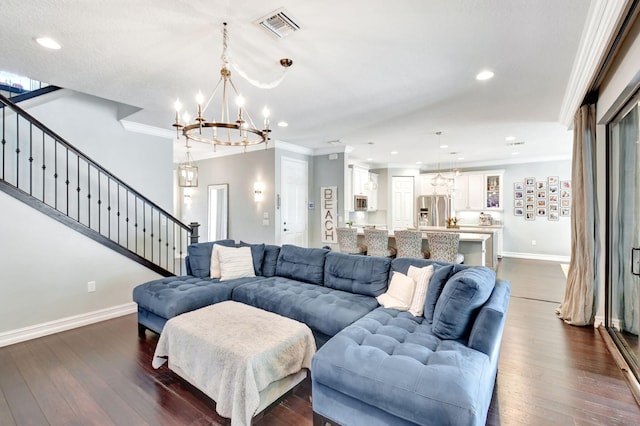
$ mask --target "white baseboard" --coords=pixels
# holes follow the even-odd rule
[[[133,302],[87,313],[48,322],[6,332],[0,333],[0,347],[2,347],[45,336],[91,324],[111,319],[137,312],[137,304]]]
[[[553,255],[529,253],[505,252],[503,252],[502,255],[504,257],[517,258],[537,260],[558,261],[556,262],[570,263],[571,256]]]

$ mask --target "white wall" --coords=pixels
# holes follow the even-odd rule
[[[0,292],[0,338],[2,333],[44,323],[57,321],[73,316],[86,314],[132,302],[132,290],[136,285],[160,277],[156,273],[92,240],[0,191],[0,203],[2,210],[0,224],[0,269],[1,273]],[[88,281],[96,281],[97,292],[87,293]]]
[[[200,233],[200,242],[207,241],[208,237],[208,185],[221,184],[229,184],[229,228],[228,237],[237,241],[241,240],[251,243],[268,243],[273,244],[275,240],[275,200],[276,196],[275,149],[267,149],[215,158],[196,162],[199,169],[198,187],[189,189],[192,201],[190,205],[182,205],[182,219],[186,222],[197,222],[201,224]],[[265,182],[264,201],[255,203],[253,190],[255,181]],[[266,211],[269,217],[269,225],[263,225],[263,216]]]
[[[571,226],[570,217],[560,217],[558,221],[551,221],[544,217],[538,217],[533,221],[525,220],[524,216],[514,216],[514,182],[523,182],[525,177],[533,177],[538,181],[546,181],[548,176],[558,176],[561,181],[571,179],[571,160],[548,162],[520,164],[503,166],[499,168],[505,170],[504,177],[504,187],[503,192],[505,209],[503,214],[504,232],[504,248],[505,256],[517,254],[534,257],[562,257],[569,258],[571,254]],[[536,246],[532,245],[532,240],[536,240]]]

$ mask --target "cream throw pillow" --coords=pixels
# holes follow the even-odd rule
[[[238,247],[240,248],[219,246],[218,251],[218,257],[220,265],[220,280],[222,281],[245,277],[255,277],[252,255],[250,247]]]
[[[210,265],[210,278],[221,278],[220,268],[220,264],[218,252],[220,247],[224,247],[218,244],[214,244],[212,249]]]
[[[424,308],[427,290],[428,288],[429,282],[434,272],[433,264],[428,266],[420,268],[411,265],[408,270],[408,276],[414,280],[416,284],[415,291],[410,305],[409,312],[416,317],[424,316]]]
[[[376,298],[379,303],[386,308],[396,309],[405,311],[408,310],[411,304],[416,284],[414,280],[406,275],[398,272],[394,272],[387,292],[381,295]]]

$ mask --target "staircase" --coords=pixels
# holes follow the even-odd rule
[[[0,189],[8,194],[79,232],[164,276],[185,275],[183,259],[187,252],[186,248],[189,243],[197,241],[197,224],[188,225],[184,224],[84,154],[18,106],[16,102],[56,90],[56,86],[47,86],[40,89],[16,96],[10,99],[0,93],[0,137]]]

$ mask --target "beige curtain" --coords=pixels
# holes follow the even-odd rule
[[[556,311],[557,315],[566,322],[573,325],[588,325],[593,323],[595,306],[596,258],[599,251],[599,244],[596,240],[597,224],[598,219],[595,192],[595,149],[596,127],[595,104],[583,105],[577,112],[574,119],[574,132],[572,174],[572,205],[571,228],[571,259],[563,301]]]

